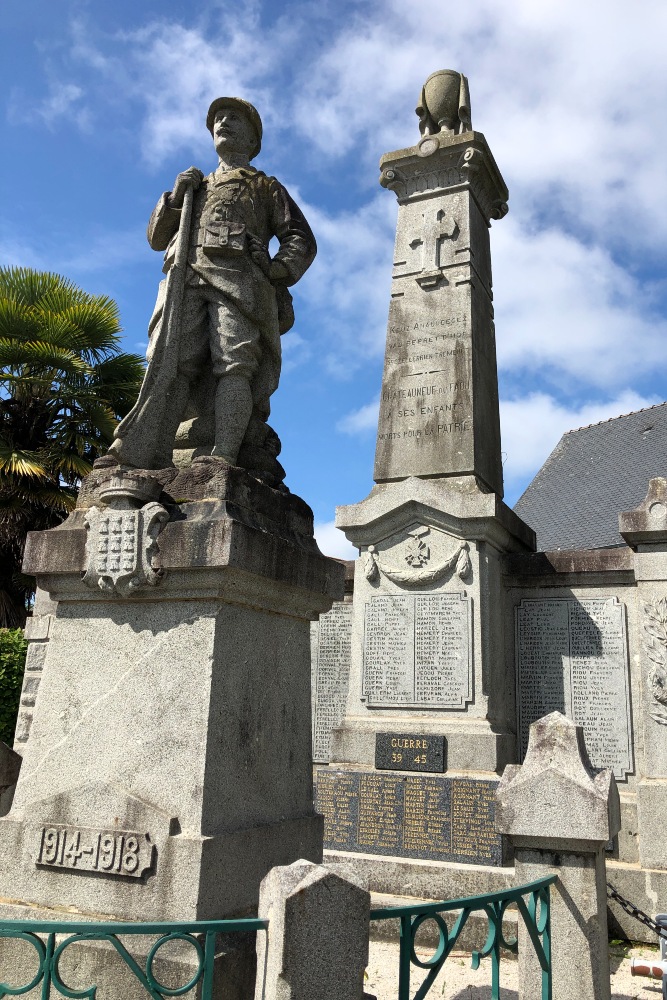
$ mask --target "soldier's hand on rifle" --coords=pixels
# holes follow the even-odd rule
[[[194,166],[178,174],[174,184],[173,190],[169,197],[169,203],[170,207],[178,209],[182,207],[186,189],[191,186],[194,191],[199,187],[204,176],[201,170]]]

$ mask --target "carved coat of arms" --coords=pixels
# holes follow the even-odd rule
[[[90,587],[126,595],[142,586],[158,584],[162,574],[155,564],[157,553],[157,536],[169,517],[167,510],[157,502],[149,502],[140,507],[135,506],[139,491],[133,482],[126,490],[119,476],[100,494],[103,501],[105,493],[109,496],[108,505],[101,507],[93,506],[87,512],[85,521],[88,532],[87,545],[87,568],[82,580]]]

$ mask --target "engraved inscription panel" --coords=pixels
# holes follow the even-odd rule
[[[311,626],[312,652],[313,730],[313,758],[314,762],[327,763],[330,758],[330,732],[341,723],[344,715],[349,679],[351,647],[352,604],[339,603],[333,605],[332,609]]]
[[[433,595],[416,594],[375,597],[365,604],[364,625],[364,675],[363,692],[369,706],[402,706],[462,709],[472,698],[471,611],[470,599],[463,592]]]
[[[618,781],[634,770],[629,688],[629,669],[624,606],[616,598],[581,600],[555,598],[540,600],[523,600],[516,610],[516,657],[520,744],[521,756],[525,755],[530,723],[554,710],[561,711],[583,727],[586,747],[593,766],[612,769]]]
[[[316,772],[316,809],[325,816],[324,846],[329,849],[435,860],[502,865],[502,841],[494,826],[494,797],[498,782],[431,775],[378,774],[352,770],[334,771],[322,768]]]
[[[83,872],[93,872],[106,875],[140,878],[153,864],[154,847],[149,834],[130,831],[97,830],[52,824],[44,826],[39,830],[39,842],[35,864]]]
[[[445,771],[445,736],[432,734],[394,733],[377,733],[375,747],[375,769],[386,770],[441,772]]]

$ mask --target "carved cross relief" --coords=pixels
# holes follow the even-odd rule
[[[454,215],[441,208],[437,209],[432,208],[422,212],[422,233],[406,243],[406,249],[412,252],[406,254],[406,260],[396,260],[395,268],[406,268],[400,272],[395,270],[394,277],[418,273],[415,279],[422,288],[433,288],[445,280],[443,273],[444,262],[443,257],[443,245],[446,240],[456,241],[460,233],[460,226]]]

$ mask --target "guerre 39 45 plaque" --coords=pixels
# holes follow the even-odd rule
[[[445,769],[445,736],[436,734],[388,733],[376,733],[375,756],[375,769],[389,770],[420,771],[442,773]]]
[[[395,595],[373,597],[365,604],[364,621],[364,671],[363,694],[369,705],[378,707],[398,705],[450,709],[463,708],[472,699],[471,620],[470,598],[463,592],[456,593]]]
[[[583,727],[586,747],[593,766],[612,769],[617,780],[623,780],[634,768],[629,691],[629,668],[624,605],[613,597],[587,600],[561,599],[523,600],[516,610],[516,654],[520,744],[521,756],[526,754],[529,725],[554,710],[561,711]]]
[[[496,865],[502,865],[502,841],[494,826],[494,796],[498,781],[438,776],[386,774],[356,770],[334,771],[322,768],[317,771],[316,808],[325,816],[324,849],[417,858],[422,859]]]

